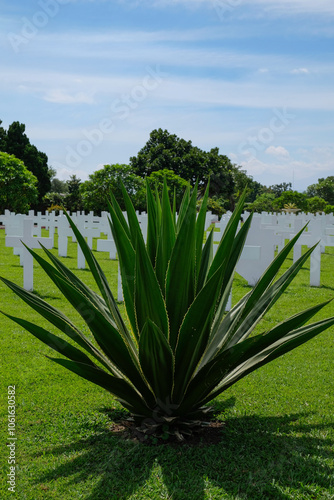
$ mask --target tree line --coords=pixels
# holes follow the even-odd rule
[[[294,207],[307,212],[334,212],[334,176],[319,179],[317,184],[310,185],[303,194],[293,190],[291,183],[282,183],[267,187],[256,181],[239,166],[232,163],[228,157],[219,153],[219,148],[213,148],[207,152],[193,145],[191,141],[187,141],[160,128],[152,131],[147,142],[137,155],[130,158],[128,164],[110,164],[90,174],[88,180],[83,182],[73,174],[68,181],[59,180],[54,169],[48,165],[48,157],[32,145],[25,133],[25,125],[14,121],[6,131],[0,124],[0,214],[6,208],[13,211],[25,213],[30,208],[41,210],[55,210],[65,207],[68,211],[91,210],[97,213],[107,209],[107,198],[111,192],[122,206],[123,200],[120,186],[122,182],[130,195],[136,209],[142,211],[146,209],[145,193],[147,181],[153,189],[161,191],[164,177],[169,187],[171,199],[175,197],[178,204],[187,185],[194,186],[198,181],[199,191],[203,193],[209,181],[209,197],[208,207],[214,213],[221,215],[228,210],[232,210],[241,193],[247,187],[246,207],[250,210],[259,211],[278,211],[286,207]]]

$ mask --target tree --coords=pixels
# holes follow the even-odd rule
[[[48,166],[48,158],[46,154],[38,150],[35,146],[31,144],[29,139],[25,133],[25,125],[15,120],[9,127],[7,133],[1,126],[0,135],[0,149],[6,153],[15,155],[18,158],[23,161],[27,169],[31,171],[34,174],[38,181],[37,187],[38,189],[38,203],[42,202],[43,196],[51,190],[50,178],[50,174]]]
[[[77,178],[76,175],[72,175],[68,181],[67,180],[68,193],[65,199],[65,205],[67,209],[74,212],[83,209],[83,203],[81,194],[80,189],[81,183],[81,179]]]
[[[292,184],[291,182],[287,183],[284,182],[280,184],[274,184],[276,185],[269,186],[268,191],[274,194],[276,198],[280,197],[284,192],[293,190],[292,189]]]
[[[177,175],[194,185],[197,179],[200,187],[204,188],[207,184],[209,177],[211,177],[210,188],[210,196],[217,196],[229,199],[233,196],[234,186],[233,177],[231,174],[232,164],[228,157],[219,154],[219,148],[212,148],[208,153],[192,145],[192,142],[179,138],[174,134],[160,128],[152,131],[149,139],[145,145],[139,152],[137,156],[130,158],[130,164],[136,174],[142,177],[150,176],[153,172],[166,169],[171,170]]]
[[[273,206],[275,210],[279,210],[284,208],[284,205],[290,204],[294,204],[298,208],[301,210],[306,211],[308,210],[308,205],[307,198],[306,194],[295,191],[284,191],[280,197],[276,198],[273,202]]]
[[[207,205],[207,209],[211,211],[212,213],[218,215],[220,218],[226,211],[225,206],[229,203],[225,201],[221,198],[213,197],[212,198],[208,198]]]
[[[120,201],[123,211],[125,207],[121,201],[123,200],[121,189],[121,183],[122,181],[134,204],[137,209],[142,210],[146,209],[145,200],[144,180],[140,177],[134,174],[133,169],[128,165],[118,164],[106,165],[101,169],[96,171],[90,175],[88,180],[83,183],[80,188],[80,192],[83,204],[85,210],[93,210],[97,212],[108,210],[108,205],[107,201],[111,191],[119,203]]]
[[[324,210],[325,213],[328,214],[333,213],[334,215],[334,205],[326,205],[325,209]]]
[[[58,179],[59,178],[53,178],[51,181],[51,192],[54,193],[62,194],[64,193],[68,193],[68,185],[67,181],[63,181]]]
[[[47,193],[48,195],[53,194],[63,194],[68,193],[68,186],[67,181],[63,181],[59,179],[56,177],[57,173],[56,169],[54,169],[51,165],[49,168],[49,173],[51,184],[50,193]]]
[[[306,193],[308,197],[312,197],[317,196],[324,199],[328,203],[333,206],[334,202],[334,176],[329,176],[326,178],[319,178],[318,183],[308,186]]]
[[[313,184],[308,186],[306,191],[305,194],[310,198],[316,196],[317,192],[317,184]]]
[[[232,168],[232,173],[234,181],[234,190],[235,188],[234,197],[237,201],[247,186],[246,202],[250,203],[254,202],[257,197],[262,193],[265,187],[258,182],[253,180],[253,177],[247,174],[248,173],[239,166],[234,164]]]
[[[19,213],[26,213],[32,204],[36,202],[38,194],[36,177],[25,167],[24,163],[13,155],[2,152],[0,152],[0,214],[6,209]]]
[[[49,168],[49,173],[50,181],[51,181],[56,177],[57,173],[56,169],[54,169],[51,165]]]
[[[218,172],[211,175],[210,180],[209,192],[211,199],[215,199],[223,205],[227,204],[229,209],[234,210],[235,202],[235,184],[232,172],[232,165],[228,159],[229,164],[226,168],[221,167]]]
[[[328,204],[324,199],[317,196],[311,198],[308,198],[307,202],[308,204],[308,211],[312,213],[320,212],[324,212],[325,208],[329,205]]]
[[[6,142],[6,133],[5,129],[1,126],[2,121],[0,119],[0,151],[4,151],[5,150]]]
[[[62,209],[65,205],[65,194],[63,194],[55,192],[49,192],[44,196],[43,201],[44,205],[43,210],[47,210],[50,212],[54,210],[58,210]]]
[[[264,212],[262,211],[270,212],[274,211],[274,209],[273,204],[275,199],[275,195],[272,193],[263,193],[257,197],[252,203],[247,206],[247,209],[257,212]]]

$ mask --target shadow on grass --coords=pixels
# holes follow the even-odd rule
[[[256,500],[264,498],[281,500],[296,498],[328,498],[322,494],[330,489],[331,468],[324,460],[332,458],[330,450],[333,449],[334,441],[325,437],[330,424],[316,425],[303,424],[302,419],[306,414],[293,414],[279,417],[261,417],[254,415],[242,417],[228,418],[222,432],[221,441],[217,444],[209,446],[168,445],[150,446],[123,438],[102,427],[93,427],[91,437],[70,444],[49,449],[46,453],[67,461],[38,478],[38,482],[44,484],[62,479],[70,488],[81,483],[84,491],[91,484],[91,492],[80,497],[86,500],[99,500],[126,499],[138,493],[138,498],[171,498],[175,500],[201,500],[208,497],[205,490],[210,489],[211,498],[233,498]]]
[[[328,290],[334,290],[334,287],[329,286],[321,284],[320,287],[317,288],[322,288]]]
[[[63,300],[63,297],[59,296],[58,297],[54,291],[47,293],[43,293],[39,291],[35,290],[34,289],[32,293],[39,298],[43,300],[50,299],[54,300],[59,301]]]

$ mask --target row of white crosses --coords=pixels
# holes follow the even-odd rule
[[[294,247],[293,255],[294,263],[301,255],[301,245],[313,246],[320,242],[311,255],[310,264],[310,286],[320,286],[321,255],[325,250],[325,246],[334,246],[334,214],[325,215],[299,214],[273,214],[264,213],[260,214],[254,214],[243,252],[235,270],[245,278],[250,286],[254,286],[257,282],[274,257],[276,248],[280,251],[283,247],[286,239],[292,239],[308,221],[307,229],[300,237]],[[219,231],[214,234],[216,249],[229,219],[230,214],[225,214],[216,226]],[[244,212],[244,221],[250,213]]]
[[[34,223],[33,218],[24,218],[22,225],[22,236],[12,236],[6,235],[6,246],[13,247],[20,250],[21,261],[23,265],[23,285],[26,290],[33,290],[33,258],[32,256],[26,247],[33,249],[40,248],[40,242],[48,249],[52,249],[53,245],[52,237],[35,237],[33,234]]]
[[[14,255],[20,255],[20,263],[23,267],[23,287],[27,290],[33,290],[33,259],[26,246],[32,249],[40,248],[40,243],[44,245],[48,250],[54,248],[54,240],[55,230],[57,227],[58,233],[58,254],[63,257],[67,257],[68,237],[71,237],[75,241],[74,233],[70,227],[66,217],[62,213],[58,216],[54,213],[42,215],[40,212],[35,216],[33,211],[29,212],[28,216],[6,212],[1,218],[1,222],[5,225],[6,236],[5,245],[9,247],[14,247]],[[85,227],[84,221],[85,217],[78,218],[77,224],[86,238],[91,249],[93,236],[100,236],[101,233],[93,232],[92,228]],[[77,268],[80,269],[85,268],[85,260],[83,254],[78,244]],[[48,229],[49,237],[41,237],[41,227]],[[74,221],[78,216],[78,214],[71,214]]]
[[[293,215],[289,214],[254,214],[253,219],[243,252],[236,269],[238,273],[246,279],[249,285],[254,286],[264,271],[273,259],[276,248],[282,249],[285,239],[292,238],[308,220],[309,222],[307,230],[298,241],[294,248],[294,261],[301,255],[301,245],[312,246],[319,241],[321,242],[311,256],[310,286],[320,286],[320,276],[321,254],[326,246],[334,246],[334,214],[315,216],[308,214]],[[66,217],[61,212],[58,217],[55,213],[37,214],[30,212],[27,216],[11,214],[7,210],[4,215],[0,217],[6,228],[6,246],[14,247],[14,253],[20,254],[24,270],[24,289],[33,290],[33,272],[32,257],[21,242],[26,244],[30,248],[39,248],[39,241],[47,248],[53,248],[56,227],[58,232],[58,254],[62,257],[67,257],[68,241],[69,237],[76,241],[73,232],[69,225]],[[92,249],[93,238],[97,238],[97,251],[109,252],[110,259],[116,259],[116,248],[112,236],[107,213],[102,213],[100,217],[96,216],[91,212],[87,214],[78,212],[70,215],[89,245]],[[214,232],[214,251],[218,245],[231,214],[227,212],[215,226],[219,230]],[[147,213],[137,214],[145,242],[147,234]],[[77,266],[79,270],[85,268],[85,258],[78,244],[77,257]],[[118,288],[117,297],[119,301],[123,300],[120,272],[118,269]],[[205,229],[208,229],[214,218],[211,212],[207,212]],[[49,231],[49,238],[41,238],[41,227],[46,227]],[[244,220],[250,215],[245,212]],[[107,236],[101,240],[101,234]]]
[[[48,249],[54,248],[54,239],[56,227],[58,232],[58,255],[61,257],[67,257],[68,249],[68,241],[70,237],[74,243],[76,239],[66,217],[62,212],[57,216],[55,212],[35,215],[33,211],[29,212],[28,216],[19,214],[11,213],[6,210],[4,215],[0,215],[0,222],[5,226],[6,236],[5,245],[14,248],[14,254],[20,256],[20,263],[23,267],[23,285],[26,290],[33,290],[33,259],[26,246],[32,249],[40,248],[40,242]],[[102,213],[101,217],[95,216],[92,211],[88,214],[78,212],[71,214],[71,217],[83,236],[84,236],[90,249],[92,249],[93,243],[93,238],[98,238],[97,243],[97,251],[108,251],[110,259],[116,259],[116,247],[112,237],[108,216],[106,212]],[[84,255],[79,244],[77,246],[77,269],[84,269],[86,265]],[[43,227],[48,230],[50,236],[41,238],[41,228]],[[118,296],[121,297],[121,285],[119,282],[118,291]],[[101,234],[107,235],[107,239],[100,239]],[[142,214],[143,220],[146,214]],[[143,229],[146,224],[143,222]]]

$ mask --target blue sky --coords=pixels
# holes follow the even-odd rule
[[[0,117],[6,129],[13,121],[25,122],[27,135],[34,144],[48,155],[49,165],[56,169],[58,178],[65,179],[74,174],[83,180],[104,164],[125,163],[142,148],[155,128],[165,129],[207,151],[215,147],[264,185],[270,185],[282,182],[292,182],[295,189],[301,191],[321,177],[334,175],[333,115],[334,109],[334,2],[330,0],[146,0],[139,1],[105,0],[1,0],[0,18],[1,106]]]

